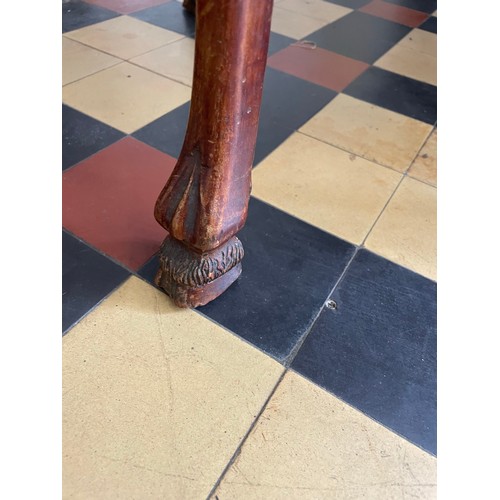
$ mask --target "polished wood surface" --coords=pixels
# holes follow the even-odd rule
[[[175,169],[159,196],[155,208],[155,218],[170,233],[161,250],[161,264],[156,281],[180,306],[193,307],[207,303],[222,293],[240,274],[243,250],[235,235],[245,224],[251,187],[251,169],[254,155],[269,37],[273,0],[197,0],[196,5],[196,42],[193,87],[190,114],[185,140]],[[186,269],[198,278],[196,282],[186,282]],[[231,279],[223,275],[231,272]]]

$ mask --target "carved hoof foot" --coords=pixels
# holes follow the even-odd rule
[[[242,268],[241,263],[244,253],[241,242],[237,237],[233,237],[220,247],[210,252],[199,254],[191,250],[180,242],[169,236],[163,242],[160,252],[160,266],[154,282],[168,294],[177,306],[194,308],[208,303],[223,293],[238,277],[241,273]]]
[[[183,7],[190,13],[194,15],[196,10],[196,0],[183,0]]]

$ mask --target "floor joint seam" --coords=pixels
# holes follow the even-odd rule
[[[284,367],[284,369],[263,405],[254,419],[247,431],[238,445],[237,448],[224,468],[221,474],[208,494],[205,500],[209,500],[215,493],[225,476],[240,454],[244,445],[261,417],[285,376],[288,371],[288,367]]]
[[[403,181],[407,176],[406,171],[402,176],[394,190],[384,205],[382,209],[369,229],[363,240],[360,244],[360,246],[365,246],[366,241],[376,225],[392,199]],[[387,258],[385,257],[388,260]]]
[[[297,132],[305,136],[313,139],[318,141],[354,156],[365,161],[367,161],[376,165],[390,170],[396,173],[401,174],[405,173],[410,167],[416,157],[411,160],[409,165],[404,171],[398,170],[393,167],[379,163],[378,161],[364,157],[358,154],[347,149],[345,149],[337,145],[328,142],[324,140],[311,135],[299,130]],[[419,148],[417,155],[420,150]]]
[[[340,284],[347,272],[358,252],[360,247],[356,246],[353,254],[339,277],[325,299],[322,305],[310,326],[306,331],[299,339],[290,353],[287,357],[284,362],[284,366],[288,369],[291,365],[293,361],[298,354],[303,344],[313,329],[318,319],[325,308],[326,302]]]

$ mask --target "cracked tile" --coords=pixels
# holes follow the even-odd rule
[[[176,308],[164,294],[137,278],[132,277],[65,336],[63,344],[63,497],[100,499],[119,498],[206,498],[281,374],[282,368],[278,363],[191,310]]]
[[[357,253],[342,280],[329,298],[337,304],[334,309],[324,308],[293,361],[291,368],[396,433],[432,454],[437,455],[437,423],[436,348],[437,330],[436,283],[362,248]]]
[[[436,459],[293,372],[289,372],[284,378],[244,445],[240,455],[228,471],[212,499],[224,500],[238,498],[247,500],[269,498],[281,500],[312,498],[317,499],[399,499],[411,496],[421,499],[432,499],[436,497]]]

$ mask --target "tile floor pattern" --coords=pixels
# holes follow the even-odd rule
[[[63,371],[63,498],[288,499],[292,498],[389,499],[436,498],[436,158],[437,154],[436,63],[436,0],[275,0],[248,221],[239,235],[246,249],[242,275],[219,299],[195,310],[179,310],[152,283],[158,265],[157,250],[166,233],[153,219],[154,201],[172,171],[184,137],[191,94],[195,22],[177,0],[69,0],[62,4]]]

